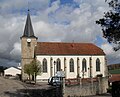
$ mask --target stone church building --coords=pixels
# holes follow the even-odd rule
[[[27,78],[26,77],[24,73],[24,65],[29,63],[35,58],[40,61],[40,62],[43,67],[42,74],[37,76],[37,80],[47,80],[49,77],[54,76],[55,76],[58,71],[64,71],[66,79],[79,77],[84,78],[96,77],[96,76],[100,74],[104,77],[106,76],[106,58],[105,54],[102,49],[91,43],[74,43],[56,42],[38,42],[37,39],[38,39],[35,35],[33,29],[31,20],[29,12],[28,13],[27,18],[25,26],[23,35],[21,38],[21,46],[22,52],[21,56],[22,72],[22,78],[23,80]]]

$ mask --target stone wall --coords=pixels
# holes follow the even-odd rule
[[[31,41],[29,46],[27,40],[29,38],[25,37],[22,37],[21,40],[21,60],[22,70],[21,74],[22,72],[22,79],[23,81],[27,79],[28,77],[28,75],[24,73],[24,65],[27,64],[28,64],[34,59],[35,55],[34,56],[35,52],[34,54],[35,50],[35,46],[37,45],[37,39],[35,38],[31,38]]]
[[[106,78],[98,78],[98,81],[96,82],[86,83],[79,85],[65,86],[64,89],[64,97],[70,97],[79,96],[77,97],[84,96],[93,95],[105,93],[107,92],[108,84],[108,79]]]

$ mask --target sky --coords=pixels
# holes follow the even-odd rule
[[[102,33],[100,25],[96,25],[95,21],[103,17],[104,12],[111,10],[106,2],[105,4],[105,0],[0,0],[0,65],[7,66],[17,66],[21,59],[21,42],[20,38],[23,34],[24,29],[27,15],[28,11],[27,13],[28,7],[30,10],[31,18],[34,31],[35,35],[38,37],[38,41],[41,42],[71,42],[88,42],[93,43],[102,48],[106,55],[108,62],[108,64],[120,63],[119,61],[120,55],[120,50],[116,52],[112,50],[112,46],[108,43],[106,39],[102,37]]]

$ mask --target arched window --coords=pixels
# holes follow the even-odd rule
[[[96,71],[100,71],[100,61],[98,57],[96,60]]]
[[[79,65],[80,60],[81,59],[77,58],[77,77],[79,77],[80,69],[80,63]]]
[[[43,73],[47,73],[47,60],[45,59],[43,59]]]
[[[57,71],[61,71],[61,63],[60,59],[57,59],[56,68]]]
[[[69,62],[70,66],[70,72],[74,72],[74,60],[72,59],[70,59],[70,64]]]
[[[82,71],[87,72],[86,60],[85,57],[82,61]]]

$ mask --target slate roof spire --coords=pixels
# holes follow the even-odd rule
[[[28,10],[27,18],[26,22],[23,36],[21,37],[35,37],[36,38],[34,35],[34,33],[31,20],[30,16],[29,9]]]

